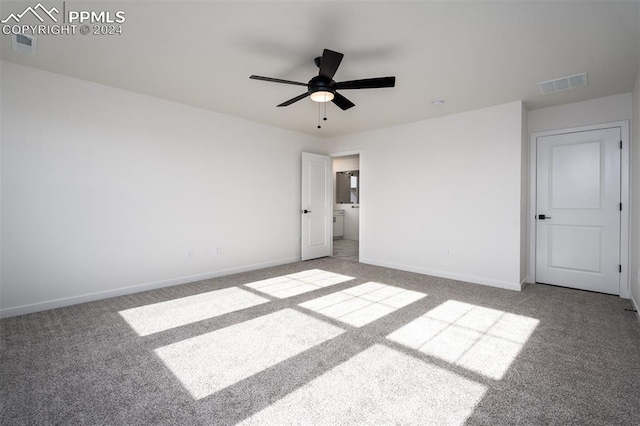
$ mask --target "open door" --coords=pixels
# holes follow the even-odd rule
[[[308,153],[302,153],[302,203],[301,207],[302,225],[301,246],[302,260],[308,260],[331,255],[332,229],[332,191],[331,158],[327,156]]]

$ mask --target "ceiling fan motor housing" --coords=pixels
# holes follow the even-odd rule
[[[308,86],[309,93],[312,93],[320,91],[324,91],[329,92],[335,94],[335,89],[334,87],[335,81],[321,76],[316,76],[309,81]]]

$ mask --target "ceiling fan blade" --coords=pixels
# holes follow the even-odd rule
[[[357,80],[347,81],[335,83],[335,90],[358,89],[367,89],[378,88],[395,87],[395,77],[381,77],[379,78],[374,78]]]
[[[273,78],[254,75],[250,75],[250,79],[260,80],[264,81],[273,82],[279,83],[296,85],[303,86],[307,86],[307,84],[288,80],[279,79]]]
[[[334,99],[332,101],[333,103],[343,110],[346,110],[355,106],[352,102],[345,97],[338,93],[335,93]]]
[[[331,80],[335,74],[342,60],[344,55],[341,53],[333,51],[328,49],[324,49],[323,54],[321,58],[320,63],[319,75],[323,77],[327,78]]]
[[[293,98],[278,105],[276,106],[278,107],[282,107],[287,106],[298,101],[303,99],[309,96],[310,94],[310,92],[306,92],[306,93],[300,95]]]

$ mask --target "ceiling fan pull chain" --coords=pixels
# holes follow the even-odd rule
[[[326,110],[327,102],[325,102],[323,103],[324,107],[324,116],[323,120],[326,121],[327,121]]]
[[[319,129],[321,128],[320,121],[321,113],[321,109],[320,109],[321,107],[319,103],[318,106],[318,123],[317,128]]]

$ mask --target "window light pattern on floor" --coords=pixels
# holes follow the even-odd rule
[[[493,379],[501,379],[517,356],[539,323],[537,319],[473,305],[453,300],[449,300],[387,336],[390,340],[476,372]]]
[[[291,309],[286,309],[159,348],[154,351],[188,391],[194,399],[201,399],[266,369],[343,333],[343,329]]]
[[[269,302],[269,300],[237,287],[213,291],[125,310],[118,312],[140,336],[144,336],[203,320],[213,318],[225,314],[261,304]]]
[[[375,282],[370,282],[302,303],[299,306],[351,325],[357,327],[365,325],[389,314],[426,296],[426,294]]]
[[[347,276],[325,271],[318,269],[314,269],[292,274],[268,279],[246,284],[246,286],[253,289],[277,298],[286,298],[316,290],[355,279],[354,277]]]
[[[392,425],[463,425],[487,392],[487,387],[440,367],[429,364],[397,350],[379,344],[375,344],[299,388],[243,421],[239,425]]]

